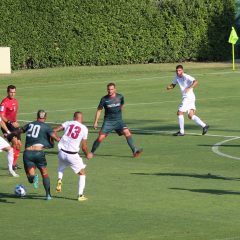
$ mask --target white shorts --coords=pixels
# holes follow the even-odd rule
[[[0,136],[0,150],[2,150],[2,149],[10,146],[10,144],[4,139]]]
[[[196,110],[195,101],[195,99],[183,98],[178,110],[182,112],[188,112],[188,114],[190,110]]]
[[[70,166],[73,171],[77,174],[79,173],[81,169],[85,169],[86,165],[84,164],[82,159],[79,155],[78,153],[74,154],[69,154],[64,152],[60,150],[58,154],[59,165],[59,169],[64,169],[68,166]]]

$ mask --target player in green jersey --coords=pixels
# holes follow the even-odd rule
[[[117,93],[116,91],[116,87],[114,83],[109,83],[107,86],[107,90],[108,94],[106,96],[102,97],[98,106],[95,117],[94,126],[93,124],[94,129],[97,129],[100,116],[103,108],[105,109],[104,121],[98,137],[93,144],[91,152],[93,155],[99,146],[101,142],[105,139],[110,132],[114,130],[119,136],[124,135],[130,148],[131,148],[133,155],[133,157],[137,157],[140,153],[141,154],[143,150],[136,147],[133,140],[132,135],[130,131],[123,121],[122,118],[122,110],[124,103],[124,99],[123,95]]]
[[[28,179],[29,183],[33,184],[34,188],[38,188],[38,176],[36,173],[36,166],[41,173],[42,178],[44,187],[46,192],[46,200],[51,200],[50,185],[50,181],[47,169],[47,162],[45,156],[44,148],[53,148],[53,139],[57,141],[61,140],[57,136],[55,132],[53,132],[52,128],[45,123],[47,115],[44,110],[39,110],[37,113],[37,120],[29,123],[22,127],[22,132],[26,133],[26,137],[25,148],[23,155],[23,159],[25,171]]]

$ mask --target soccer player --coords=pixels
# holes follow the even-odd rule
[[[5,141],[1,136],[0,139],[0,151],[5,151],[7,153],[8,165],[9,174],[13,176],[14,177],[19,177],[19,175],[12,169],[13,161],[13,150],[12,148],[7,141]],[[10,134],[10,132],[3,121],[2,120],[0,117],[0,125],[4,130],[7,133],[5,134]]]
[[[15,98],[16,92],[16,87],[13,85],[9,85],[7,88],[7,97],[3,99],[0,105],[0,116],[5,123],[10,132],[14,132],[19,129],[19,124],[17,121],[18,104],[18,100]],[[7,140],[12,143],[11,144],[14,152],[13,167],[12,165],[13,170],[17,170],[19,168],[20,170],[20,168],[17,164],[17,160],[19,156],[21,147],[21,144],[20,131],[16,131],[19,133],[15,135],[13,134],[7,136]],[[7,132],[2,128],[1,128],[3,133],[5,134]]]
[[[26,132],[26,138],[25,149],[23,154],[23,158],[24,166],[29,183],[33,184],[33,188],[38,188],[38,176],[35,172],[36,168],[37,167],[41,173],[42,179],[46,194],[46,200],[51,200],[50,185],[50,180],[47,169],[47,162],[45,156],[44,148],[53,148],[53,140],[57,141],[61,140],[52,129],[52,128],[45,123],[47,114],[44,110],[39,110],[37,113],[37,120],[29,123],[22,127],[22,132]]]
[[[83,118],[82,112],[78,111],[74,113],[72,121],[67,121],[63,123],[59,126],[53,129],[55,132],[64,131],[64,133],[58,145],[59,150],[58,157],[58,179],[57,183],[56,192],[61,192],[62,188],[62,180],[65,168],[69,166],[71,167],[75,174],[79,174],[78,197],[78,201],[84,201],[88,199],[83,195],[85,187],[86,175],[85,169],[86,165],[84,164],[82,159],[78,153],[80,149],[80,145],[85,155],[89,160],[93,156],[89,153],[87,143],[88,130],[86,126],[82,124]]]
[[[105,139],[110,132],[114,130],[119,136],[124,135],[130,148],[131,148],[133,154],[133,158],[138,156],[142,153],[143,149],[140,149],[135,146],[134,143],[131,132],[130,131],[125,124],[122,119],[122,110],[124,103],[124,99],[123,95],[117,93],[116,91],[116,87],[114,83],[109,83],[107,86],[107,90],[108,94],[106,96],[102,97],[99,104],[96,112],[94,124],[93,125],[94,129],[97,129],[100,116],[103,108],[105,109],[104,121],[100,131],[98,137],[93,144],[91,152],[93,155],[99,146],[101,142]]]
[[[193,120],[194,122],[202,127],[202,135],[205,135],[207,132],[209,127],[210,126],[205,123],[197,116],[195,114],[196,110],[195,103],[195,95],[193,91],[193,87],[194,89],[198,83],[196,79],[191,76],[184,73],[183,66],[181,65],[177,65],[176,68],[176,76],[170,85],[167,86],[167,90],[173,89],[178,83],[182,94],[182,102],[179,107],[177,114],[178,117],[180,130],[176,133],[175,132],[174,136],[184,136],[184,113],[188,111],[188,118]]]

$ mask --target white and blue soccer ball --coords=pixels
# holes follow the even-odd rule
[[[20,184],[16,185],[16,186],[14,191],[16,196],[19,197],[24,197],[26,195],[27,191],[24,185]]]

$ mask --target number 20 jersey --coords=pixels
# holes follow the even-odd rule
[[[86,140],[88,136],[88,130],[86,126],[82,124],[77,121],[69,121],[62,123],[62,125],[64,129],[64,133],[58,145],[59,150],[62,149],[68,151],[75,152],[79,152],[80,148],[80,145],[82,140]]]

